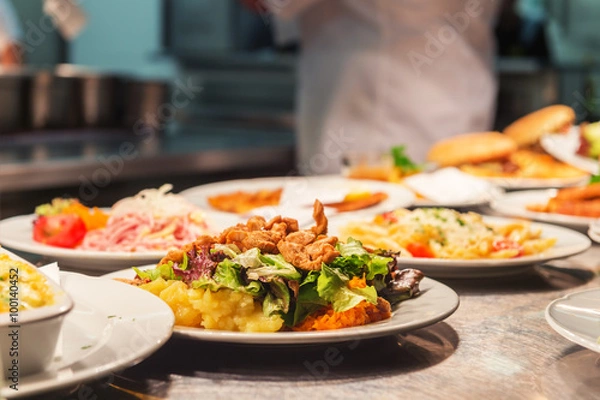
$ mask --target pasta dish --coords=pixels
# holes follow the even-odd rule
[[[370,221],[353,221],[340,228],[340,241],[352,237],[367,246],[401,252],[402,256],[453,259],[511,258],[540,253],[552,247],[556,242],[556,238],[543,238],[541,230],[531,228],[530,223],[523,221],[516,221],[508,224],[496,225],[486,223],[481,215],[473,212],[463,213],[447,208],[422,208],[413,210],[401,209],[378,215]]]

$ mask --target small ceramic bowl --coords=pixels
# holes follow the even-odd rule
[[[54,302],[50,305],[19,311],[15,309],[0,313],[0,357],[2,361],[2,366],[6,381],[10,385],[12,381],[18,382],[19,377],[42,371],[52,362],[58,343],[62,326],[66,315],[73,309],[74,303],[68,294],[57,284],[42,273],[36,270],[47,282],[54,296]],[[15,299],[20,297],[23,302],[27,296],[26,289],[21,287],[17,289],[10,288],[9,293],[15,293]],[[27,263],[27,262],[1,248],[0,253],[8,254],[11,259]],[[16,269],[10,272],[13,277],[17,276],[20,271]]]

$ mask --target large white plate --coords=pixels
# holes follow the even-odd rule
[[[0,221],[0,244],[11,249],[43,256],[58,262],[62,267],[75,267],[79,270],[108,272],[128,267],[147,264],[159,261],[167,252],[167,250],[136,252],[116,252],[69,249],[46,245],[33,240],[32,227],[36,216],[32,214],[8,218]],[[237,216],[222,213],[206,212],[206,217],[209,224],[217,233],[224,229],[241,221]]]
[[[175,326],[174,331],[176,335],[199,340],[221,342],[255,344],[308,344],[350,341],[396,334],[424,327],[445,319],[455,311],[459,304],[459,297],[452,289],[441,283],[426,277],[420,283],[421,295],[402,302],[395,308],[391,319],[363,326],[335,330],[306,332],[247,333],[191,328]],[[132,279],[136,276],[134,270],[128,269],[104,275],[105,278],[123,278]]]
[[[61,285],[75,301],[75,307],[66,317],[62,331],[62,355],[45,372],[32,375],[19,377],[18,391],[3,386],[0,390],[0,396],[9,398],[33,395],[61,389],[99,378],[112,372],[137,364],[160,347],[170,338],[174,322],[174,316],[171,310],[163,301],[147,292],[114,281],[65,272],[60,272]]]
[[[600,163],[592,158],[581,156],[576,153],[580,145],[580,129],[578,125],[571,128],[567,134],[547,134],[541,137],[540,143],[544,150],[560,161],[567,163],[592,174],[596,174],[600,173]]]
[[[312,223],[312,206],[316,198],[324,203],[341,201],[347,193],[363,191],[376,192],[380,191],[388,194],[388,199],[368,209],[374,212],[381,212],[400,207],[407,207],[414,201],[415,195],[409,190],[401,185],[381,181],[354,179],[350,179],[337,175],[328,175],[326,176],[257,178],[225,181],[203,185],[184,190],[180,194],[203,209],[207,209],[211,207],[206,198],[210,196],[240,191],[257,191],[263,189],[271,190],[279,188],[284,188],[282,194],[279,206],[263,207],[251,211],[249,215],[261,215],[267,218],[280,215],[297,219],[302,227]],[[325,208],[326,215],[330,216],[336,213],[333,208]]]
[[[574,186],[583,184],[589,181],[589,176],[585,175],[581,177],[561,178],[535,179],[533,178],[513,178],[491,177],[486,177],[482,178],[502,188],[509,190],[545,189],[552,188],[560,188]]]
[[[542,237],[551,237],[558,238],[555,246],[539,254],[507,259],[484,259],[466,260],[399,257],[399,262],[409,267],[420,269],[428,276],[439,278],[471,278],[503,276],[521,273],[533,265],[578,254],[588,249],[591,245],[590,238],[578,232],[569,229],[548,224],[532,223],[530,229],[542,229]],[[351,221],[371,221],[372,217],[365,214],[359,219],[354,216],[344,216],[329,219],[329,235],[338,236],[339,228]],[[506,224],[515,220],[505,218],[484,216],[484,222],[495,224]]]
[[[504,215],[531,219],[543,222],[557,224],[574,228],[585,228],[596,219],[595,218],[565,215],[562,214],[538,212],[527,210],[527,205],[534,204],[544,204],[552,197],[556,195],[556,189],[548,189],[546,190],[538,190],[511,192],[498,197],[490,203],[490,207],[495,211]]]
[[[546,320],[553,329],[560,334],[573,342],[596,352],[600,352],[600,288],[593,288],[568,294],[561,298],[552,301],[547,307],[545,311]]]

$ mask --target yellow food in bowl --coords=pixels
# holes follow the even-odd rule
[[[268,317],[264,315],[261,304],[255,302],[252,295],[223,288],[216,292],[198,288],[189,288],[184,282],[175,280],[166,280],[159,278],[153,281],[139,286],[164,300],[171,308],[175,316],[175,324],[180,326],[195,327],[203,327],[209,329],[249,332],[277,332],[283,327],[283,321],[280,316],[275,315]]]
[[[20,261],[12,259],[7,254],[0,254],[0,313],[8,312],[12,309],[12,305],[18,304],[18,310],[26,310],[38,308],[54,304],[54,292],[44,275],[38,272],[36,268]]]

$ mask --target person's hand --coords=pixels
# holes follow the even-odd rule
[[[2,51],[0,55],[0,64],[3,66],[18,66],[23,64],[23,59],[22,54],[21,47],[18,43],[13,43],[6,46]]]

